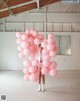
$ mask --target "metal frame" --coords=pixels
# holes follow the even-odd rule
[[[37,7],[39,10],[39,0],[34,0],[24,3],[14,6],[10,7],[8,7],[7,2],[6,4],[4,0],[0,0],[1,1],[5,4],[7,8],[1,9],[0,12],[2,12],[8,10],[13,13],[11,10],[12,9],[23,6],[36,2],[37,3]]]

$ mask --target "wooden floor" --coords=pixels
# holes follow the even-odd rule
[[[58,71],[58,76],[55,78],[49,77],[51,76],[46,76],[46,85],[45,83],[46,91],[44,92],[37,92],[37,83],[28,82],[23,80],[23,75],[24,75],[22,71],[0,71],[0,96],[2,95],[6,95],[7,97],[7,101],[80,101],[80,71]],[[0,100],[1,101],[1,98]]]

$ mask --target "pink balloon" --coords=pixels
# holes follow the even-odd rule
[[[43,66],[45,67],[49,67],[50,63],[50,61],[48,60],[43,60]]]
[[[29,60],[32,61],[35,59],[35,56],[29,56]]]
[[[33,31],[32,33],[33,37],[38,37],[39,33],[37,31]]]
[[[41,43],[43,44],[41,44],[43,48],[46,48],[48,43],[47,42],[46,40]]]
[[[49,60],[50,62],[50,55],[47,54],[43,56],[43,60]]]
[[[26,30],[25,33],[25,34],[29,35],[30,34],[30,30]]]
[[[39,62],[38,60],[33,60],[32,62],[32,66],[38,66]]]
[[[24,75],[24,80],[29,80],[29,78],[30,74],[26,73],[28,74]]]
[[[57,74],[57,71],[55,69],[51,69],[49,73],[51,77],[52,75],[54,78]]]
[[[19,58],[23,58],[24,56],[25,55],[21,52],[18,54]]]
[[[22,39],[17,39],[16,43],[19,44],[23,43],[22,42]]]
[[[22,34],[21,32],[17,32],[16,35],[16,37],[20,38]]]
[[[54,34],[52,33],[51,32],[48,36],[48,38],[54,38]]]
[[[41,43],[41,40],[38,38],[36,38],[35,37],[34,42],[37,46]]]
[[[45,75],[49,73],[49,68],[42,68],[41,71],[41,73]]]
[[[54,44],[54,39],[52,38],[48,38],[47,41],[49,44]]]
[[[23,39],[21,40],[27,40],[28,38],[28,36],[26,34],[22,34],[21,38]]]
[[[44,39],[44,36],[43,35],[39,35],[38,38],[42,40]]]
[[[47,50],[53,50],[54,49],[54,45],[52,44],[48,44],[47,46]]]
[[[21,45],[24,49],[25,48],[29,47],[30,43],[27,41],[23,41]]]
[[[34,40],[33,36],[30,35],[28,39],[29,42],[33,43],[34,41]]]
[[[57,66],[57,64],[54,60],[49,67],[49,69],[55,69]]]
[[[31,73],[35,73],[39,70],[38,69],[37,67],[32,67],[32,65],[29,69],[29,72]]]
[[[29,55],[30,54],[30,50],[28,49],[24,49],[23,52],[24,55]]]
[[[53,57],[55,57],[56,56],[56,52],[52,50],[52,51],[49,52],[49,55]]]
[[[35,73],[33,73],[29,76],[29,80],[33,82],[37,82],[38,80],[38,75],[37,77]]]
[[[24,68],[23,71],[25,74],[28,73],[29,73],[29,66],[28,68]]]
[[[18,46],[17,49],[19,51],[23,51],[23,50],[22,46]]]
[[[31,66],[31,62],[29,60],[25,60],[23,63],[23,64],[26,68],[26,66]]]
[[[50,52],[46,49],[43,49],[42,51],[42,55],[43,53],[44,55],[49,53]]]

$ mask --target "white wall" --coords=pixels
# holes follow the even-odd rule
[[[18,54],[16,40],[17,39],[15,34],[17,33],[14,32],[0,32],[0,70],[22,70],[24,68],[22,64],[22,63],[24,59],[20,59],[18,56]],[[80,44],[79,46],[80,40],[80,33],[68,33],[71,34],[72,38],[72,54],[71,56],[67,56],[63,55],[64,56],[58,55],[57,56],[55,59],[57,61],[58,65],[57,69],[60,70],[80,70]],[[54,34],[69,34],[64,32],[62,33],[61,31],[60,33],[58,32],[54,32]]]

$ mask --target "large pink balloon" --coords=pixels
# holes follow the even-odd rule
[[[33,82],[37,82],[38,80],[38,75],[37,77],[35,73],[33,73],[29,76],[29,80]]]
[[[24,80],[29,80],[29,78],[30,74],[26,73],[28,74],[24,75]]]
[[[25,48],[29,47],[30,43],[27,41],[23,41],[21,45],[24,49]]]
[[[52,33],[51,32],[48,36],[48,38],[54,38],[54,34]]]
[[[29,67],[25,68],[24,67],[23,72],[26,73],[24,74],[29,73]]]
[[[41,73],[45,75],[49,73],[49,68],[42,68],[41,71]]]
[[[38,38],[42,40],[44,39],[44,36],[43,35],[39,35]]]
[[[55,42],[53,38],[48,38],[47,41],[49,44],[54,44],[54,42]]]
[[[34,55],[30,56],[29,55],[29,60],[32,61],[36,58],[35,57]]]
[[[41,43],[43,44],[41,44],[43,48],[46,48],[48,43],[47,42],[46,40]]]
[[[32,33],[33,37],[38,37],[39,33],[37,31],[33,31]]]
[[[39,61],[37,60],[33,60],[32,62],[32,66],[38,66],[39,65]]]
[[[52,50],[49,52],[49,54],[50,56],[55,57],[56,56],[56,52]]]
[[[51,69],[49,73],[51,77],[52,75],[54,78],[57,74],[57,71],[55,69]]]
[[[55,69],[57,66],[57,64],[54,60],[49,67],[49,69]]]
[[[23,33],[21,37],[23,41],[24,40],[27,40],[28,39],[28,35],[24,34]]]
[[[35,73],[39,70],[38,69],[37,67],[32,67],[32,65],[29,69],[29,72],[31,73]]]
[[[54,49],[54,45],[52,44],[48,44],[47,46],[47,50],[53,50]]]
[[[37,46],[41,43],[41,39],[37,38],[36,39],[35,37],[34,42]]]
[[[26,30],[25,33],[25,34],[29,35],[30,34],[30,30]]]
[[[50,63],[50,61],[48,60],[43,60],[43,66],[45,67],[49,67]]]
[[[43,49],[42,51],[42,55],[43,53],[44,55],[49,53],[50,52],[46,49]]]
[[[30,35],[28,39],[29,42],[33,43],[34,41],[34,39],[32,35]]]
[[[22,42],[22,39],[17,39],[16,43],[19,44],[23,43]]]
[[[50,62],[50,56],[51,55],[47,54],[43,56],[43,60],[49,60]]]
[[[26,66],[31,66],[31,62],[29,60],[25,60],[23,63],[23,64],[26,68]]]
[[[21,32],[17,32],[16,35],[16,37],[21,38],[22,33]]]
[[[24,55],[29,55],[30,54],[30,50],[28,49],[24,49],[23,52]]]

